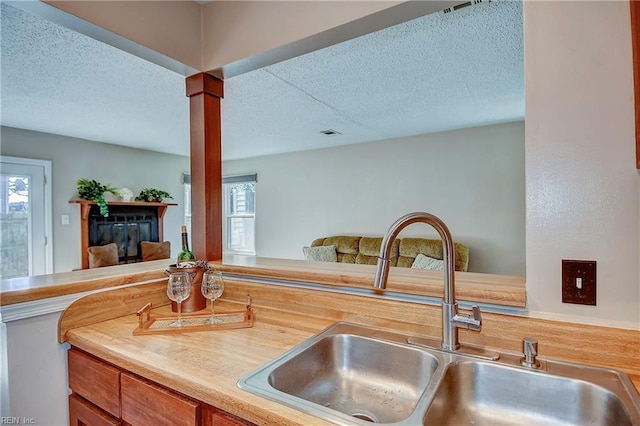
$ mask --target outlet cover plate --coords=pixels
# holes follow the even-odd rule
[[[566,260],[562,259],[562,302],[566,303],[590,305],[596,305],[596,261],[590,260]],[[581,288],[579,288],[578,279],[581,279]]]

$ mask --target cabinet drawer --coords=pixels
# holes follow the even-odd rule
[[[68,352],[69,374],[69,385],[73,392],[74,392],[116,417],[120,417],[120,370],[78,350],[72,348]]]
[[[134,426],[146,426],[150,425],[159,426],[163,425],[172,426],[189,426],[200,425],[201,417],[201,408],[199,403],[155,384],[135,376],[124,373],[121,376],[121,395],[122,401],[121,420]]]
[[[121,426],[121,422],[117,419],[84,399],[76,394],[69,395],[69,417],[71,426],[82,426],[86,425],[95,426]]]

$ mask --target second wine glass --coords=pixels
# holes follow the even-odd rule
[[[203,274],[203,278],[201,287],[201,291],[204,297],[211,300],[211,317],[209,321],[210,324],[218,324],[222,322],[219,318],[215,318],[214,309],[214,301],[221,296],[224,290],[224,283],[221,272],[217,271],[208,271]]]

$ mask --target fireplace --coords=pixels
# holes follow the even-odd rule
[[[89,218],[89,246],[100,246],[112,243],[117,243],[119,262],[124,263],[136,262],[141,260],[140,241],[147,241],[158,242],[159,240],[157,208],[140,206],[110,206],[108,217],[101,216],[97,204],[90,207]]]
[[[109,202],[109,216],[105,217],[100,214],[99,208],[94,202],[85,200],[74,200],[70,202],[81,204],[81,244],[82,268],[86,270],[89,266],[87,247],[105,245],[111,243],[117,243],[119,260],[121,264],[141,261],[140,242],[145,241],[159,242],[163,240],[163,217],[167,207],[178,204],[170,203],[120,202]]]

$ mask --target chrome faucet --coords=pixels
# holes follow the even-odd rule
[[[382,241],[374,282],[374,288],[384,289],[388,280],[389,268],[389,261],[392,243],[400,232],[408,225],[418,222],[426,223],[436,229],[443,243],[444,279],[444,298],[442,303],[443,331],[441,346],[443,350],[454,351],[459,349],[458,328],[464,328],[480,332],[482,322],[480,310],[475,304],[472,308],[473,315],[458,313],[458,307],[455,298],[455,287],[454,266],[455,262],[454,243],[451,234],[444,222],[432,214],[421,212],[414,212],[401,217],[389,228]]]

